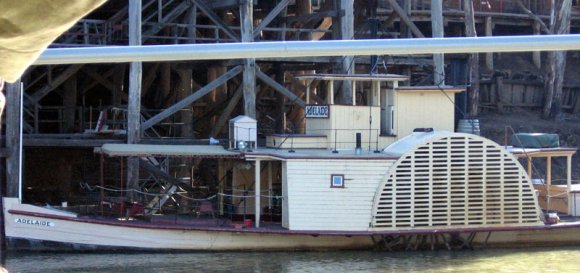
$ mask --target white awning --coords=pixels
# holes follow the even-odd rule
[[[104,144],[97,152],[113,157],[134,156],[138,157],[149,156],[185,157],[199,157],[222,158],[236,158],[241,156],[241,153],[225,150],[222,146],[216,145],[162,145],[140,144]]]

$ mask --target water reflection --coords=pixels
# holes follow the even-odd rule
[[[88,253],[84,254],[72,253],[10,253],[7,257],[6,266],[10,272],[253,272],[257,273],[268,272],[298,273],[311,272],[315,273],[324,272],[473,272],[580,272],[580,246],[572,247],[519,249],[498,249],[467,251],[407,252],[394,253],[365,251],[347,252],[278,252],[266,253],[256,252],[244,253],[240,252],[157,254],[129,254],[125,253],[103,254]]]

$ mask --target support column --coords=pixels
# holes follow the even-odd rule
[[[159,68],[160,72],[159,77],[158,89],[160,93],[158,97],[161,103],[157,104],[160,108],[166,108],[171,106],[171,100],[166,99],[169,98],[171,93],[171,64],[166,62],[160,64]]]
[[[380,88],[381,82],[376,80],[373,80],[371,83],[371,91],[370,89],[371,94],[367,97],[369,97],[369,105],[374,106],[380,106]]]
[[[354,39],[354,1],[350,0],[340,0],[340,10],[344,12],[344,14],[341,18],[340,24],[341,36],[341,40],[350,40]],[[340,103],[348,104],[352,104],[353,99],[352,94],[352,85],[351,81],[343,81],[341,91],[339,96],[340,100]],[[344,56],[342,60],[342,73],[347,74],[354,74],[356,65],[354,61],[354,56]]]
[[[476,117],[479,112],[479,79],[480,75],[479,70],[479,53],[472,53],[469,58],[470,72],[469,78],[470,86],[468,90],[469,100],[469,113],[471,117]],[[463,0],[465,19],[465,32],[467,37],[477,37],[476,29],[475,25],[474,12],[473,1],[469,0]]]
[[[260,165],[261,161],[258,159],[256,159],[255,164],[255,184],[254,188],[255,192],[255,227],[258,228],[260,227],[261,207],[260,201],[261,195],[261,186],[260,188],[261,182],[260,169],[261,169]]]
[[[179,68],[178,72],[180,80],[180,84],[178,90],[178,101],[183,99],[187,97],[192,94],[192,68]],[[182,137],[193,137],[193,106],[189,105],[186,109],[181,109],[179,113],[179,119],[183,125],[182,125],[178,134]],[[188,161],[187,159],[183,161]]]
[[[125,64],[119,64],[117,68],[115,69],[117,70],[113,76],[113,105],[115,106],[119,106],[123,104],[122,97],[123,99],[125,73],[126,67],[125,69]]]
[[[534,65],[539,69],[541,68],[541,52],[539,51],[533,51],[532,53],[532,57]],[[533,26],[533,34],[536,35],[541,35],[541,29],[540,24],[536,21],[534,21]]]
[[[285,96],[279,92],[275,92],[276,102],[277,107],[276,112],[276,133],[284,133],[286,128],[286,122],[285,124],[286,116],[286,96]],[[276,82],[280,83],[284,82],[284,73],[280,64],[275,64],[275,71],[277,71],[275,76]]]
[[[572,163],[572,156],[570,155],[568,156],[567,157],[567,166],[566,170],[567,170],[566,176],[567,186],[568,214],[572,214],[574,202],[572,202],[573,195],[571,194],[572,186],[572,177],[571,173]]]
[[[551,167],[551,156],[548,156],[546,159],[546,188],[546,211],[548,212],[550,211],[551,199],[551,180],[552,174]]]
[[[6,170],[6,175],[7,179],[6,184],[6,197],[17,197],[21,198],[20,193],[20,184],[21,172],[22,170],[20,165],[22,156],[20,152],[21,142],[20,134],[21,118],[21,101],[22,93],[20,80],[13,83],[6,83],[6,122],[6,147],[7,151]]]
[[[129,87],[129,97],[127,129],[127,144],[135,144],[140,142],[141,136],[140,107],[142,76],[142,62],[134,62],[130,64]],[[129,45],[140,45],[142,40],[141,35],[141,20],[142,0],[129,0]],[[127,159],[127,189],[137,189],[139,180],[139,157],[132,157]],[[133,200],[135,197],[132,192],[129,192],[128,196]]]
[[[440,38],[444,37],[443,15],[442,10],[442,0],[431,0],[431,7],[432,29],[432,38]],[[434,85],[445,85],[444,57],[444,54],[433,54],[434,68]]]
[[[489,16],[485,18],[485,35],[489,37],[493,36],[493,30],[494,26],[492,21],[492,17]],[[494,67],[493,52],[490,52],[485,54],[485,61],[486,67],[488,70],[493,71]]]
[[[256,111],[255,107],[256,103],[256,89],[255,58],[244,59],[243,82],[244,108],[244,114],[250,117],[256,118]],[[241,39],[243,43],[250,43],[254,41],[253,36],[253,0],[241,1],[240,8]]]
[[[327,99],[326,103],[332,105],[334,104],[334,80],[328,80],[327,83]]]
[[[273,192],[272,190],[273,186],[273,176],[272,178],[273,172],[272,165],[272,161],[268,161],[268,207],[271,211],[272,207],[272,202],[273,196],[272,198]]]
[[[74,126],[75,124],[76,114],[77,90],[77,79],[76,75],[72,75],[64,84],[64,89],[63,104],[64,108],[63,113],[63,128],[62,132],[67,133],[73,133],[75,130]]]
[[[412,38],[411,30],[410,29],[405,23],[401,22],[400,25],[400,34],[399,34],[401,38]],[[403,7],[402,7],[407,16],[410,16],[411,14],[413,1],[403,1]]]
[[[193,81],[192,70],[191,66],[184,66],[183,68],[179,69],[180,85],[178,97],[178,100],[181,100],[187,97],[193,93],[193,87],[192,83]],[[187,111],[182,111],[180,115],[180,119],[183,124],[182,128],[180,133],[181,137],[193,137],[193,130],[194,132],[193,123],[194,118],[193,111],[193,105],[190,105]],[[188,26],[187,30],[188,38],[188,43],[195,44],[196,34],[195,24],[197,23],[197,7],[194,3],[190,9],[187,14],[186,22]],[[186,164],[192,160],[186,159],[182,160]],[[187,172],[188,175],[193,175],[189,173],[191,172]]]
[[[219,215],[222,216],[224,215],[224,195],[226,178],[225,175],[226,175],[225,168],[224,159],[218,159],[218,207]]]

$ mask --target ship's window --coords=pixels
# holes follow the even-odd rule
[[[340,174],[332,174],[331,177],[331,188],[344,188],[344,175]]]

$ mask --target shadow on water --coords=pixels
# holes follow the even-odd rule
[[[82,254],[68,253],[11,253],[7,256],[6,265],[10,272],[254,272],[258,273],[267,272],[299,273],[308,272],[444,272],[580,272],[580,246],[572,247],[514,249],[492,249],[468,251],[381,252],[367,251],[321,252],[237,252],[158,254],[125,254],[121,253],[109,254],[86,253]]]

